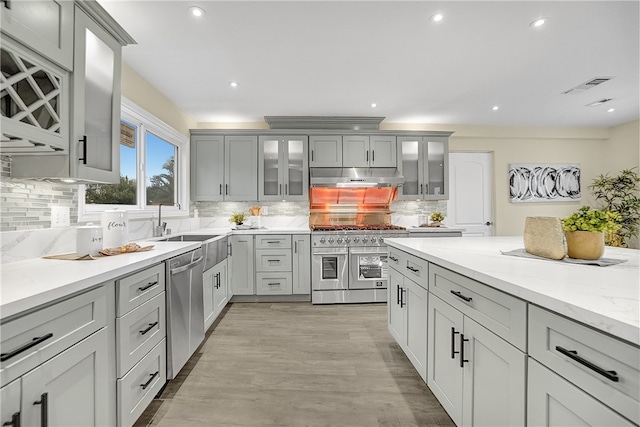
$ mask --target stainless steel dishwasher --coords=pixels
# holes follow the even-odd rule
[[[201,248],[178,256],[166,261],[167,293],[167,317],[168,321],[167,340],[167,379],[173,379],[179,372],[204,339],[203,273],[203,255]]]

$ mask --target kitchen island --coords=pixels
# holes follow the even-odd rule
[[[639,271],[640,251],[607,247],[603,257],[624,261],[608,267],[573,264],[567,262],[509,256],[502,253],[523,248],[522,237],[464,237],[433,239],[388,239],[390,273],[388,313],[388,328],[413,365],[457,425],[620,425],[637,426],[640,420],[640,324]]]

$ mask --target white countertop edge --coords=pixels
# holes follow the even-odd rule
[[[570,301],[556,298],[475,270],[453,262],[433,254],[406,245],[397,239],[392,239],[387,244],[445,268],[453,271],[516,297],[574,320],[640,347],[640,327],[615,318],[603,313],[598,313],[575,304]],[[531,262],[546,263],[551,261],[523,258],[509,257],[511,262]],[[611,267],[579,266],[590,268],[609,268]]]

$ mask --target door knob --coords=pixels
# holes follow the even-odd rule
[[[486,226],[490,226],[494,224],[493,223],[489,221],[488,220],[485,224]]]

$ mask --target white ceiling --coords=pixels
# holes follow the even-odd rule
[[[640,90],[639,1],[437,1],[201,1],[141,1],[99,0],[102,5],[139,43],[124,48],[122,59],[197,122],[227,122],[262,121],[265,115],[339,115],[384,116],[386,123],[411,123],[589,127],[618,125],[638,118]],[[579,94],[562,93],[594,77],[614,77],[610,81]],[[186,11],[193,4],[206,9],[206,15],[198,20]],[[532,28],[529,24],[540,16],[549,18],[542,28]],[[596,107],[584,106],[604,97],[614,100]],[[439,11],[445,18],[439,23],[431,22],[430,17]],[[240,82],[235,90],[228,85],[230,81]]]

